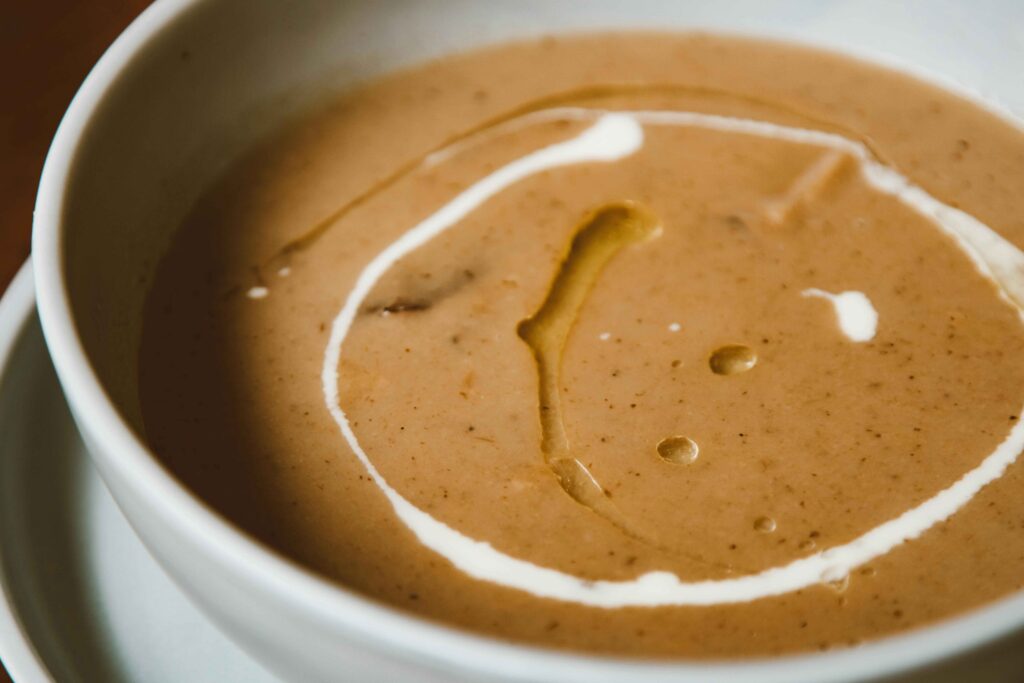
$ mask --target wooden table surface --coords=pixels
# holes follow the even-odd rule
[[[62,115],[82,80],[105,49],[132,19],[148,4],[149,0],[15,0],[0,7],[0,92],[4,93],[0,114],[0,291],[4,290],[29,254],[31,219],[36,188],[46,151]],[[10,683],[10,679],[0,665],[0,683]]]

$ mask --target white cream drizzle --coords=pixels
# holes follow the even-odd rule
[[[816,288],[808,288],[801,293],[805,297],[820,298],[829,301],[834,307],[840,329],[852,342],[867,342],[874,338],[877,330],[878,314],[870,300],[862,291],[845,291],[836,294]]]
[[[982,273],[995,281],[1001,295],[1009,304],[1024,302],[1024,253],[968,214],[944,205],[895,171],[874,162],[862,144],[834,134],[752,120],[689,112],[643,111],[613,113],[597,110],[562,108],[525,115],[515,125],[548,119],[596,120],[595,124],[575,138],[539,150],[501,168],[472,185],[382,251],[365,267],[332,325],[321,376],[325,402],[348,444],[392,505],[397,516],[425,546],[438,553],[469,576],[543,597],[607,608],[631,606],[706,605],[746,602],[844,578],[852,569],[886,553],[953,515],[986,485],[1001,476],[1024,448],[1024,420],[1017,421],[1002,443],[976,467],[947,488],[913,508],[845,544],[829,548],[783,565],[742,577],[686,582],[669,572],[657,570],[626,581],[590,581],[505,554],[488,543],[467,537],[412,504],[388,484],[367,457],[339,403],[339,364],[342,345],[359,308],[379,278],[401,258],[448,229],[501,190],[533,174],[561,166],[589,162],[611,162],[636,152],[643,144],[642,124],[688,126],[766,137],[842,150],[855,156],[868,183],[880,191],[895,196],[953,237]],[[443,150],[427,160],[430,165],[456,152]]]

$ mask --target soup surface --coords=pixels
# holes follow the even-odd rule
[[[149,297],[140,359],[141,397],[148,439],[171,471],[238,526],[289,557],[363,594],[429,618],[503,638],[549,646],[637,656],[742,657],[845,646],[949,617],[1019,589],[1024,579],[1024,470],[1014,462],[1024,445],[1024,331],[1020,307],[1024,297],[1024,133],[969,101],[906,76],[840,56],[776,43],[705,35],[627,34],[543,39],[459,55],[375,80],[312,113],[241,160],[197,205],[162,262]]]

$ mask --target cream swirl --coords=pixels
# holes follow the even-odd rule
[[[852,569],[888,552],[952,516],[988,484],[1001,476],[1024,448],[1024,421],[1017,421],[1000,445],[957,481],[915,507],[848,542],[754,574],[732,578],[687,582],[666,571],[650,572],[626,581],[590,581],[506,554],[486,542],[470,538],[417,507],[390,486],[368,458],[339,403],[339,364],[342,347],[356,314],[375,284],[398,260],[450,228],[500,191],[531,175],[557,167],[590,162],[612,162],[630,156],[643,146],[643,126],[688,126],[777,139],[835,150],[852,155],[868,183],[880,192],[894,196],[950,235],[984,275],[994,281],[1002,298],[1024,316],[1024,253],[972,216],[942,203],[895,171],[876,162],[860,143],[835,134],[753,120],[682,111],[647,111],[613,112],[573,108],[561,108],[532,113],[505,125],[527,125],[534,121],[556,119],[597,120],[576,138],[547,147],[512,162],[476,182],[382,251],[364,268],[332,325],[321,375],[325,403],[346,441],[392,506],[398,518],[425,545],[471,577],[542,597],[606,608],[634,606],[709,605],[744,602],[786,593],[847,576]],[[844,325],[844,310],[837,305],[841,327],[854,341],[862,341],[875,324],[860,301],[857,325]],[[458,151],[452,148],[435,154],[426,163],[435,164]]]

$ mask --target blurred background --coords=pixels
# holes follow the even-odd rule
[[[5,289],[29,253],[32,212],[36,189],[47,149],[63,113],[87,72],[115,37],[149,4],[149,0],[102,0],[95,2],[76,0],[5,0],[0,6],[0,93],[4,93],[0,114],[0,291]],[[10,683],[10,679],[0,665],[0,683]]]
[[[96,2],[77,0],[5,0],[0,6],[0,92],[4,93],[0,116],[0,291],[5,288],[29,252],[32,207],[45,154],[62,115],[82,80],[105,49],[132,19],[149,4],[149,0],[103,0]]]

